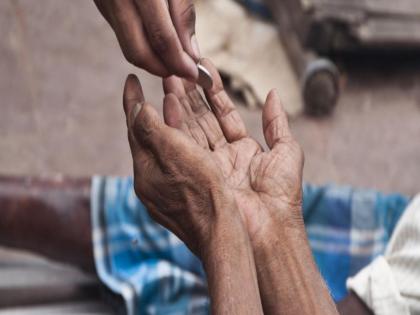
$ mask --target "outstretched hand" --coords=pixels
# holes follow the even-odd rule
[[[204,59],[203,64],[211,72],[214,82],[213,87],[205,91],[207,103],[193,84],[175,77],[165,79],[164,123],[150,104],[145,103],[139,82],[132,75],[128,78],[125,89],[124,101],[134,165],[135,187],[137,194],[145,204],[153,218],[179,236],[202,261],[207,275],[213,312],[219,314],[263,314],[262,306],[265,314],[337,314],[335,306],[313,259],[303,223],[301,210],[302,200],[301,186],[302,182],[303,152],[291,134],[285,114],[275,90],[269,93],[262,114],[263,131],[269,151],[264,151],[258,143],[247,135],[246,129],[234,105],[224,90],[220,77],[212,64]]]
[[[214,82],[213,87],[205,92],[206,98],[209,105],[203,100],[195,85],[187,81],[174,77],[164,79],[164,88],[166,95],[164,103],[164,111],[165,121],[168,125],[183,131],[193,141],[205,150],[209,159],[215,162],[222,175],[225,187],[234,197],[251,239],[262,229],[266,228],[272,222],[283,222],[287,220],[293,223],[298,222],[301,216],[301,204],[302,196],[301,192],[303,161],[303,153],[299,145],[294,139],[289,128],[287,118],[276,91],[272,90],[268,95],[262,114],[262,125],[265,139],[269,150],[264,152],[259,143],[248,135],[244,124],[235,106],[223,88],[223,83],[216,69],[209,60],[204,59],[202,63],[211,72]]]
[[[211,73],[214,81],[213,87],[205,92],[209,107],[192,83],[173,77],[164,80],[165,97],[164,102],[164,123],[160,118],[154,108],[145,101],[139,82],[133,75],[129,76],[126,83],[124,95],[124,107],[127,117],[129,141],[133,157],[136,193],[145,204],[154,218],[181,238],[200,257],[200,249],[210,236],[212,224],[221,218],[235,221],[238,216],[245,226],[251,239],[260,231],[269,226],[273,222],[295,221],[301,217],[301,189],[303,158],[302,151],[290,132],[286,115],[275,91],[270,92],[263,110],[263,127],[265,139],[270,150],[265,153],[255,140],[248,136],[243,122],[234,105],[224,90],[221,79],[214,66],[207,59],[202,62]]]

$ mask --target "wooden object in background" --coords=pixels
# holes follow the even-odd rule
[[[397,1],[383,0],[264,0],[271,12],[278,26],[282,40],[287,50],[292,64],[302,82],[302,92],[304,96],[305,108],[309,114],[320,115],[331,112],[337,102],[339,94],[339,73],[334,64],[321,56],[334,52],[372,51],[378,53],[385,51],[420,49],[420,0],[401,0]]]

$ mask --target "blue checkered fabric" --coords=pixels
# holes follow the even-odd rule
[[[145,207],[135,196],[132,178],[104,177],[94,177],[92,188],[92,227],[96,268],[101,281],[110,289],[124,298],[128,314],[209,314],[209,305],[205,276],[200,262],[177,237],[153,221],[149,216]],[[303,213],[308,236],[315,260],[329,287],[334,300],[338,301],[346,295],[345,281],[383,252],[398,220],[409,202],[408,198],[398,194],[386,195],[370,190],[361,190],[331,185],[320,187],[305,184],[303,188],[304,196]]]

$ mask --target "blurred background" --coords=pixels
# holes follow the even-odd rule
[[[0,5],[0,90],[1,100],[0,127],[0,173],[25,175],[52,174],[65,174],[77,176],[100,174],[130,175],[131,167],[121,102],[123,84],[127,73],[133,72],[139,75],[148,99],[158,107],[162,103],[161,80],[129,66],[123,57],[112,30],[98,12],[92,1],[79,0],[67,1],[45,0],[1,0]],[[420,158],[420,64],[418,59],[397,56],[387,58],[360,56],[341,61],[341,94],[334,112],[327,117],[315,119],[303,114],[291,118],[291,125],[306,154],[305,180],[314,183],[332,182],[411,194],[419,192]],[[240,106],[242,114],[251,132],[262,142],[259,109]],[[265,89],[277,88],[286,99],[291,87],[277,86],[273,83]],[[198,30],[199,42],[206,42],[207,38],[201,38]],[[249,44],[244,50],[253,48]]]
[[[124,59],[113,32],[94,6],[93,1],[79,0],[66,1],[48,0],[0,0],[0,174],[19,175],[55,175],[88,176],[96,174],[117,175],[131,175],[131,165],[122,106],[122,89],[126,75],[131,72],[138,74],[148,100],[160,108],[163,96],[160,79],[132,67]],[[304,149],[306,158],[304,173],[305,181],[316,184],[334,183],[412,195],[420,191],[420,60],[407,44],[404,53],[394,52],[379,55],[375,46],[375,52],[354,53],[357,49],[339,54],[329,50],[325,55],[337,66],[339,94],[335,107],[327,114],[311,116],[305,108],[306,98],[301,96],[302,74],[290,60],[287,40],[281,43],[279,38],[278,45],[284,48],[272,68],[283,77],[270,83],[265,79],[263,89],[277,88],[290,114],[290,121],[294,134]],[[260,106],[250,103],[246,93],[238,93],[232,84],[233,93],[251,134],[263,143]],[[0,249],[0,264],[25,261],[29,257]],[[198,26],[197,34],[202,47],[211,41],[212,34]],[[216,57],[229,78],[229,62]],[[238,47],[246,52],[257,47],[249,43]],[[236,65],[235,69],[247,81],[247,72]],[[0,292],[3,281],[8,278],[0,267]],[[273,17],[271,28],[277,30],[279,17]],[[246,86],[262,81],[256,76]],[[198,24],[205,12],[198,11]],[[56,268],[56,274],[62,274],[61,267],[48,267]],[[13,278],[15,282],[23,273],[16,273]],[[54,277],[46,276],[42,279],[54,281]]]

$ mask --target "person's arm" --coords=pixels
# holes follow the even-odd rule
[[[338,314],[335,306],[327,288],[316,266],[309,246],[302,219],[298,216],[288,219],[283,218],[278,221],[272,218],[270,224],[256,235],[253,241],[254,255],[256,261],[259,286],[265,314],[280,314],[284,315],[291,314]]]
[[[244,226],[233,195],[224,181],[218,167],[211,158],[209,152],[200,147],[195,141],[178,130],[165,125],[154,108],[145,102],[140,83],[134,75],[130,75],[127,79],[124,90],[124,109],[126,114],[129,140],[134,168],[134,185],[136,194],[146,206],[151,217],[178,236],[202,261],[207,275],[211,306],[213,314],[262,314],[262,309],[252,251],[247,232]]]
[[[263,152],[260,145],[247,135],[245,126],[233,104],[224,90],[222,81],[216,69],[209,60],[203,59],[202,63],[209,71],[213,79],[213,86],[205,91],[211,112],[206,106],[195,86],[174,77],[164,80],[164,88],[166,95],[164,105],[164,115],[167,123],[191,137],[201,146],[208,149],[209,153],[223,173],[228,188],[233,191],[241,215],[253,247],[259,286],[265,314],[335,314],[336,310],[328,291],[313,260],[303,225],[302,215],[300,211],[303,161],[303,152],[293,137],[287,122],[287,117],[276,91],[271,91],[267,97],[262,116],[264,133],[269,150]]]
[[[28,250],[55,260],[75,265],[90,271],[94,271],[94,263],[91,236],[90,213],[90,179],[52,178],[18,177],[0,176],[0,245],[17,249]]]
[[[263,314],[259,292],[254,259],[251,245],[249,241],[248,235],[239,218],[231,215],[232,219],[222,218],[214,226],[211,238],[208,243],[204,248],[202,258],[204,268],[207,276],[212,314]],[[222,211],[226,212],[228,204],[224,204]],[[237,212],[234,205],[232,205],[232,213]]]

